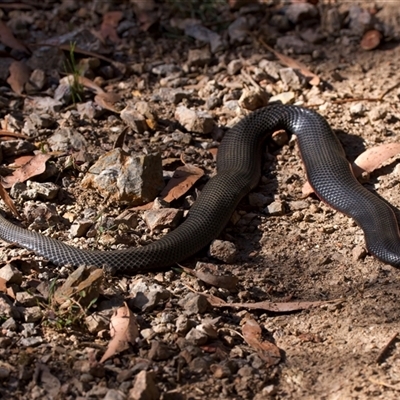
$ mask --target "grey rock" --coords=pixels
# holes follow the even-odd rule
[[[187,341],[197,346],[199,346],[203,345],[208,342],[208,337],[205,333],[200,331],[195,328],[193,328],[186,334],[185,338]]]
[[[298,201],[294,201],[290,202],[290,208],[292,211],[297,210],[303,210],[308,208],[309,207],[309,203],[307,201],[303,200],[296,200]]]
[[[304,40],[309,43],[316,44],[323,42],[325,38],[325,36],[315,28],[311,28],[300,32],[300,37]]]
[[[50,114],[59,112],[63,106],[62,102],[51,97],[42,97],[28,96],[24,101],[24,109],[27,113],[29,109],[30,110],[34,110],[36,112],[41,112],[50,113]]]
[[[160,393],[156,385],[154,372],[152,372],[141,370],[137,375],[135,379],[133,388],[129,392],[128,398],[131,400],[158,400],[160,397]]]
[[[318,12],[317,8],[313,5],[309,3],[294,3],[287,6],[285,10],[285,14],[289,21],[293,23],[293,24],[297,24],[302,21],[312,19],[318,17]]]
[[[23,277],[22,274],[14,265],[10,264],[6,264],[4,267],[0,268],[0,278],[4,279],[7,283],[12,284],[21,285]]]
[[[204,357],[195,357],[189,364],[189,369],[193,372],[199,374],[206,374],[208,371],[211,364],[210,360],[208,360]]]
[[[118,147],[100,157],[98,160],[89,170],[82,181],[82,187],[97,189],[101,195],[116,201],[126,201],[133,205],[138,205],[152,201],[162,189],[164,185],[162,170],[161,154],[135,155],[130,155]]]
[[[140,134],[144,133],[145,131],[149,129],[144,116],[136,110],[135,106],[129,105],[128,105],[121,111],[120,115],[121,119],[132,129]]]
[[[167,228],[175,228],[179,223],[183,215],[183,211],[178,209],[168,208],[164,208],[162,209],[145,211],[144,215],[144,219],[147,225],[151,230],[152,232],[161,230]]]
[[[51,182],[45,182],[41,183],[33,181],[29,183],[28,187],[30,191],[34,193],[34,197],[32,198],[39,198],[45,200],[52,200],[56,198],[59,192],[60,187],[57,185]]]
[[[222,102],[221,98],[217,96],[211,96],[207,98],[206,102],[206,106],[208,110],[212,110],[220,106],[221,106]]]
[[[42,309],[38,306],[30,306],[24,310],[23,315],[24,321],[28,323],[35,323],[43,319],[43,314]]]
[[[32,307],[37,305],[38,303],[38,298],[35,296],[27,292],[23,291],[21,292],[17,292],[15,296],[15,300],[20,304],[25,307]]]
[[[341,28],[341,17],[339,11],[336,7],[330,7],[324,12],[322,20],[322,29],[328,33],[329,35],[338,36],[339,36]]]
[[[119,225],[122,224],[126,225],[127,227],[131,229],[135,229],[138,225],[138,221],[136,213],[131,211],[132,210],[126,209],[128,210],[125,210],[119,215],[115,218],[115,223]]]
[[[156,75],[162,76],[166,76],[171,74],[177,72],[181,71],[181,68],[175,64],[162,64],[156,66],[151,69],[151,72]]]
[[[186,25],[185,30],[185,34],[196,39],[197,40],[211,44],[210,45],[210,49],[213,54],[224,49],[224,45],[221,36],[200,24],[199,22],[195,24],[190,24]]]
[[[162,101],[168,102],[176,105],[180,103],[183,99],[190,99],[194,91],[190,90],[184,90],[179,88],[175,89],[171,88],[161,88],[156,92],[158,97],[160,97]]]
[[[203,67],[210,64],[211,59],[211,55],[210,51],[208,47],[204,47],[200,49],[190,49],[188,55],[187,65],[190,67]]]
[[[5,141],[1,141],[0,144],[0,148],[3,156],[6,157],[23,155],[31,152],[36,149],[36,146],[30,142],[26,140],[9,140]]]
[[[364,115],[366,111],[366,108],[364,104],[360,102],[361,103],[353,103],[350,107],[350,114],[354,117],[360,117]]]
[[[310,54],[314,51],[314,46],[304,41],[300,38],[292,35],[288,36],[282,36],[277,39],[276,43],[276,47],[281,50],[291,50],[295,54]]]
[[[387,109],[383,107],[379,106],[374,106],[368,114],[369,119],[372,121],[377,121],[382,119],[385,118],[385,117],[387,113]]]
[[[131,294],[135,296],[132,300],[132,305],[139,309],[146,311],[150,311],[154,309],[161,301],[168,300],[172,294],[168,290],[157,284],[153,284],[149,285],[142,279],[138,279],[133,285],[130,290]]]
[[[238,103],[241,107],[252,111],[267,105],[269,99],[268,95],[264,90],[260,89],[253,89],[244,88],[244,89]]]
[[[101,117],[104,113],[104,109],[101,107],[96,103],[92,101],[88,101],[83,103],[78,103],[76,104],[77,112],[79,113],[80,117],[82,120],[87,118],[90,120],[97,119]]]
[[[44,86],[46,82],[46,78],[45,73],[42,69],[36,69],[34,70],[33,70],[30,76],[29,82],[33,85],[35,89],[39,90],[43,89]]]
[[[120,390],[113,389],[109,389],[104,397],[104,399],[102,400],[126,400],[126,396],[124,392]]]
[[[24,210],[23,212],[26,219],[30,224],[30,228],[36,230],[42,230],[46,229],[50,226],[54,225],[59,222],[59,216],[56,209],[54,205],[42,203],[38,204],[30,202],[26,202],[24,205]]]
[[[301,82],[299,76],[294,69],[290,68],[283,68],[279,71],[283,84],[284,82],[284,86],[288,89],[294,90],[298,90],[302,88]]]
[[[85,219],[80,219],[74,221],[70,228],[70,233],[71,237],[84,237],[89,230],[92,226],[94,221]]]
[[[59,101],[64,104],[68,104],[71,103],[73,90],[74,80],[73,76],[69,75],[60,79],[59,84],[54,93],[54,100]]]
[[[174,353],[170,348],[169,346],[161,342],[154,340],[151,343],[151,347],[148,354],[149,358],[150,359],[156,361],[161,361],[166,360],[172,357]]]
[[[268,205],[267,207],[264,211],[270,215],[273,216],[278,216],[283,215],[285,214],[285,210],[284,203],[280,201],[275,201]]]
[[[18,327],[18,325],[14,318],[11,317],[9,318],[1,324],[1,328],[4,329],[12,331],[16,331]]]
[[[202,314],[207,310],[209,305],[207,300],[204,296],[192,293],[190,293],[186,296],[177,303],[185,309],[184,313],[187,315]]]
[[[194,328],[194,322],[187,318],[187,316],[180,314],[182,315],[179,315],[176,321],[176,331],[177,333],[185,335],[193,326]]]
[[[242,17],[237,18],[229,25],[228,30],[228,34],[230,41],[231,44],[240,44],[247,40],[249,36],[248,32],[249,30],[249,24],[247,18],[244,16],[240,16]]]
[[[264,59],[259,62],[259,67],[264,70],[267,75],[276,81],[280,79],[279,71],[282,69],[282,66],[276,62]]]
[[[52,151],[61,151],[66,152],[72,150],[78,151],[87,147],[87,142],[83,135],[78,132],[73,130],[69,128],[59,128],[53,135],[48,138],[48,142],[51,147]]]
[[[230,61],[228,65],[227,66],[227,71],[229,75],[234,75],[238,73],[242,68],[243,64],[241,60],[239,59],[235,59],[231,61]]]
[[[213,257],[226,263],[232,263],[236,260],[237,252],[236,246],[232,242],[220,240],[215,240],[210,244],[209,254]]]
[[[19,344],[23,347],[34,347],[38,346],[43,343],[43,338],[42,338],[38,336],[34,336],[32,337],[24,338],[20,340]]]
[[[294,92],[293,91],[289,91],[287,92],[283,92],[276,95],[270,97],[269,102],[276,102],[278,101],[282,103],[283,104],[288,104],[292,103],[296,96]]]
[[[193,110],[190,109],[182,105],[178,106],[175,112],[175,117],[181,125],[191,132],[196,132],[206,134],[211,133],[215,125],[214,121],[211,115],[203,111]]]
[[[0,294],[0,317],[4,318],[4,317],[8,318],[11,317],[17,320],[21,319],[21,315],[17,308],[13,306],[11,302],[4,296]]]
[[[366,249],[362,246],[357,245],[353,248],[352,253],[352,257],[354,261],[356,261],[364,259],[367,254],[367,253]]]
[[[270,197],[268,197],[262,194],[262,193],[253,192],[248,195],[249,203],[252,207],[264,207],[271,201]]]
[[[95,312],[85,318],[85,324],[90,333],[97,333],[103,330],[105,330],[109,328],[110,319],[101,312]]]
[[[349,27],[353,34],[360,36],[364,34],[368,30],[373,28],[373,18],[371,14],[368,10],[364,9],[357,5],[352,5],[349,10],[349,16],[348,14],[349,22]]]

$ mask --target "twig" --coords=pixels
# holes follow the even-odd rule
[[[395,341],[397,338],[399,333],[397,331],[394,335],[384,347],[380,352],[376,360],[376,363],[381,363],[386,355],[387,352],[390,347]]]
[[[395,390],[400,391],[400,387],[395,386],[384,382],[379,380],[375,380],[374,378],[369,378],[369,381],[374,384],[380,385],[385,387],[390,388]]]

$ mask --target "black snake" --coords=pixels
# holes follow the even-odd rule
[[[110,268],[120,273],[133,274],[140,271],[162,268],[181,261],[202,249],[221,233],[239,202],[246,194],[258,184],[261,172],[262,145],[266,138],[279,129],[284,129],[291,134],[296,134],[300,151],[309,182],[320,199],[334,208],[353,218],[364,232],[367,247],[370,253],[382,261],[395,266],[400,266],[400,237],[397,223],[394,213],[387,204],[362,186],[354,177],[341,145],[324,118],[315,112],[301,107],[273,104],[250,114],[244,118],[226,134],[220,145],[217,160],[217,175],[208,181],[183,224],[159,240],[143,247],[108,252],[84,250],[67,245],[62,242],[16,226],[0,216],[0,238],[33,251],[58,265],[69,264],[76,266],[83,265],[93,265]]]

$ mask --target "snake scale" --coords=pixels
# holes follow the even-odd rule
[[[320,199],[335,209],[353,218],[363,230],[368,251],[380,260],[394,266],[400,266],[400,239],[397,221],[392,209],[382,200],[362,186],[354,177],[341,145],[325,119],[316,112],[297,106],[272,104],[248,115],[227,132],[220,145],[217,158],[217,175],[208,181],[184,222],[174,230],[159,240],[142,247],[113,251],[95,251],[78,249],[60,241],[14,225],[0,215],[0,238],[31,250],[58,265],[69,264],[76,266],[83,265],[92,265],[109,268],[118,273],[133,274],[138,272],[166,267],[181,261],[202,249],[221,233],[239,202],[246,194],[258,184],[261,174],[261,161],[264,141],[276,130],[284,129],[290,134],[296,134],[301,155],[309,182]]]

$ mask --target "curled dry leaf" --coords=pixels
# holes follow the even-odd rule
[[[6,188],[10,188],[14,183],[19,182],[24,182],[29,179],[35,176],[42,174],[46,169],[46,163],[53,155],[40,153],[31,158],[28,162],[21,167],[14,171],[12,175],[7,176],[3,178],[3,186]]]
[[[247,318],[242,327],[242,334],[247,344],[256,350],[261,359],[262,359],[266,362],[267,366],[275,365],[280,362],[281,358],[280,351],[278,347],[274,344],[270,342],[266,341],[262,341],[262,332],[261,328],[257,322],[251,318]]]
[[[161,196],[165,201],[170,202],[179,198],[185,194],[204,174],[203,170],[190,164],[185,165],[177,168],[175,171],[173,176],[168,183],[161,193]]]
[[[10,66],[9,69],[10,74],[8,78],[7,77],[7,82],[15,93],[20,94],[24,91],[25,84],[29,81],[30,74],[30,70],[28,66],[24,62],[20,61],[13,61]]]
[[[120,38],[119,38],[116,30],[121,19],[123,15],[121,11],[109,11],[104,14],[103,19],[100,30],[101,37],[105,40],[108,38],[114,43],[120,43]]]
[[[4,22],[0,20],[0,42],[4,44],[6,46],[23,52],[30,53],[28,49],[22,42],[15,38],[12,31],[11,30]]]
[[[1,183],[0,184],[0,197],[8,207],[11,211],[15,217],[20,218],[20,216],[16,207],[10,196],[8,194]]]
[[[7,281],[3,278],[0,277],[0,292],[7,294]]]
[[[372,172],[377,169],[381,167],[383,163],[400,153],[400,143],[388,143],[371,148],[360,154],[351,166],[354,175],[357,179],[364,172]],[[302,192],[304,197],[306,197],[313,193],[314,191],[310,184],[307,182],[303,185]]]
[[[368,149],[357,157],[352,166],[353,172],[357,178],[359,176],[364,172],[372,172],[377,169],[381,167],[383,163],[400,153],[400,143],[389,143],[381,145]]]
[[[181,267],[187,274],[192,275],[204,282],[212,286],[220,288],[224,288],[228,290],[234,290],[238,282],[238,278],[231,274],[219,274],[214,264],[202,263],[201,264],[200,268],[192,269],[181,266]]]
[[[110,327],[110,334],[112,338],[106,351],[100,361],[101,364],[114,355],[129,348],[129,343],[134,344],[139,335],[137,320],[125,302],[124,305],[116,310],[111,318]]]

